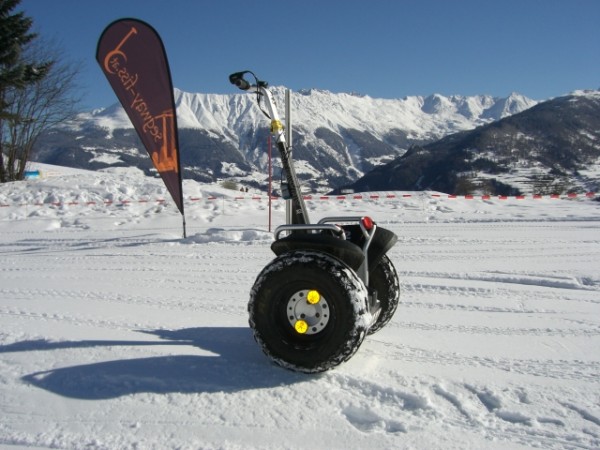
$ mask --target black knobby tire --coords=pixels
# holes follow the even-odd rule
[[[390,321],[396,310],[399,302],[400,294],[400,287],[397,273],[393,264],[387,255],[384,255],[378,265],[369,273],[369,287],[376,290],[381,309],[378,317],[368,331],[369,336],[383,328]]]
[[[335,257],[315,251],[292,251],[281,255],[268,264],[258,276],[250,294],[249,308],[249,322],[256,340],[266,355],[279,365],[291,370],[307,373],[314,373],[326,371],[349,359],[358,349],[366,334],[370,321],[370,315],[367,311],[367,289],[353,270]],[[294,314],[292,310],[298,298],[303,298],[311,289],[320,292],[322,301],[318,304],[323,320],[312,327],[305,333],[298,332],[294,327]]]

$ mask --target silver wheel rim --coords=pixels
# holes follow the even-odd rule
[[[323,330],[327,325],[330,319],[330,309],[326,299],[321,295],[318,303],[312,304],[307,300],[307,296],[310,291],[308,288],[297,292],[290,297],[286,309],[288,320],[291,325],[299,334],[310,335],[316,334]],[[298,328],[304,328],[297,325],[301,321],[305,322],[307,326],[306,331],[302,332],[298,331]]]

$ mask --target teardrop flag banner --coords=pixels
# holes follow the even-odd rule
[[[184,238],[185,236],[185,222],[179,149],[177,120],[171,75],[163,43],[157,32],[148,24],[136,19],[127,18],[118,20],[107,26],[99,39],[96,54],[96,59],[132,123],[177,206],[183,218]]]

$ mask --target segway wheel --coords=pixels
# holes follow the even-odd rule
[[[398,276],[394,266],[392,262],[387,255],[384,255],[378,265],[369,273],[369,286],[377,291],[377,297],[380,303],[380,313],[373,324],[368,331],[369,335],[373,334],[383,328],[390,321],[396,310],[399,302],[400,294],[400,288]]]
[[[278,365],[291,370],[307,373],[314,373],[326,371],[346,361],[357,351],[367,332],[371,319],[366,307],[368,295],[364,284],[353,270],[336,258],[324,253],[312,251],[292,251],[280,255],[266,266],[258,276],[250,294],[249,308],[249,322],[256,340],[266,355]]]

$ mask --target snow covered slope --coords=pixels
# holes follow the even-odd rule
[[[314,221],[325,215],[369,214],[400,237],[390,254],[402,283],[401,306],[388,326],[366,340],[353,358],[335,370],[315,377],[292,373],[272,365],[255,345],[247,324],[246,302],[256,275],[271,258],[267,202],[255,192],[245,194],[191,181],[184,183],[189,238],[181,239],[181,218],[158,179],[144,177],[138,169],[61,174],[61,169],[44,167],[41,171],[54,176],[0,186],[0,448],[120,449],[309,449],[424,448],[433,449],[532,448],[600,448],[600,275],[600,206],[594,199],[450,199],[427,192],[397,193],[392,199],[385,196],[308,201]],[[283,223],[283,205],[274,201],[274,224]]]

